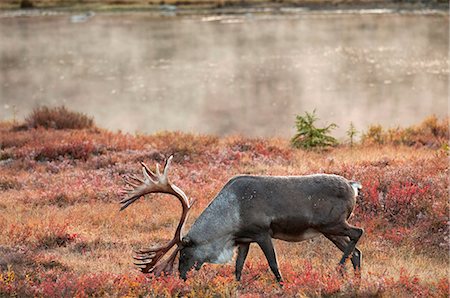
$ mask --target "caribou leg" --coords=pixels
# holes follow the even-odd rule
[[[339,263],[342,267],[349,256],[355,249],[357,243],[363,233],[363,229],[355,227],[350,225],[346,222],[341,223],[343,224],[336,225],[332,227],[328,227],[320,229],[321,233],[336,236],[347,236],[350,240],[348,244],[344,249],[344,253]]]
[[[351,240],[347,237],[339,236],[334,236],[325,234],[324,236],[337,246],[342,252],[345,252],[346,247],[349,245],[350,241]],[[356,246],[352,255],[351,260],[353,267],[355,271],[359,271],[361,268],[361,264],[362,254],[361,252]]]
[[[249,243],[245,243],[243,244],[239,244],[238,247],[238,254],[236,260],[235,276],[237,281],[240,281],[241,277],[241,275],[245,260],[248,254],[250,245]]]
[[[271,237],[267,234],[256,241],[262,250],[268,262],[270,268],[275,276],[277,281],[279,282],[283,281],[280,273],[278,267],[276,256]]]

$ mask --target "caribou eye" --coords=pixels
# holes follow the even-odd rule
[[[183,237],[181,241],[182,241],[183,246],[188,247],[192,245],[192,241],[188,236],[184,236],[186,237]]]

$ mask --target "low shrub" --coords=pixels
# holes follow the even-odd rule
[[[209,153],[217,146],[219,139],[214,136],[194,134],[178,132],[169,132],[160,132],[148,137],[141,137],[147,142],[147,146],[153,149],[157,148],[158,152],[155,156],[157,160],[161,156],[167,156],[174,155],[174,161],[178,163],[189,161]]]
[[[67,158],[77,160],[75,159],[87,160],[91,154],[96,153],[96,149],[92,142],[88,141],[81,141],[77,143],[47,144],[45,145],[35,151],[33,158],[37,161],[49,161]]]
[[[421,124],[404,128],[396,127],[398,128],[385,129],[380,125],[371,125],[366,132],[362,135],[361,142],[368,145],[375,144],[384,145],[388,144],[395,145],[404,145],[409,146],[424,145],[430,147],[438,148],[441,147],[447,143],[449,138],[449,118],[447,118],[440,120],[435,115],[426,118]]]
[[[64,106],[51,108],[45,106],[43,107],[35,108],[31,113],[25,120],[25,127],[29,128],[36,128],[41,127],[49,129],[85,129],[94,127],[94,122],[92,118],[82,113],[71,111]]]
[[[71,160],[87,160],[93,155],[99,155],[105,153],[105,145],[98,145],[93,142],[94,133],[84,130],[57,131],[53,130],[51,131],[43,129],[38,129],[27,132],[27,138],[23,138],[23,141],[14,143],[9,132],[5,134],[7,139],[12,142],[8,142],[9,147],[1,151],[0,154],[8,156],[14,159],[30,159],[38,161],[63,161],[64,159]],[[19,135],[25,132],[20,132]]]

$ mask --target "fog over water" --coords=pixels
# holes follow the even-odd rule
[[[323,124],[334,122],[340,126],[334,134],[343,138],[351,120],[358,130],[365,130],[369,124],[378,123],[388,126],[415,124],[431,113],[444,117],[448,112],[449,72],[449,14],[375,14],[314,12],[283,15],[251,14],[236,16],[205,16],[159,17],[142,14],[97,14],[84,22],[72,23],[69,15],[30,17],[0,18],[0,120],[13,119],[14,108],[21,119],[38,105],[62,105],[92,115],[99,126],[115,130],[150,133],[162,130],[176,130],[223,135],[240,134],[251,136],[291,136],[294,132],[295,115],[316,109]]]

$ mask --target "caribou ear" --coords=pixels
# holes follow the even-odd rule
[[[186,247],[192,246],[193,243],[189,236],[184,236],[181,241],[183,246]]]

